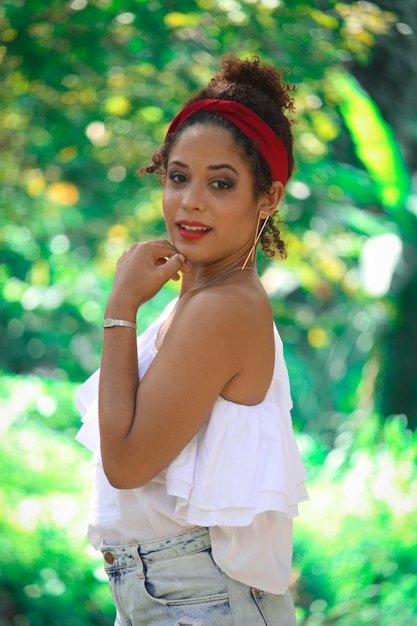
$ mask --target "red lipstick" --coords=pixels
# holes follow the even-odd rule
[[[177,227],[180,234],[184,239],[194,240],[202,238],[210,232],[211,228],[205,224],[197,221],[181,220],[177,222]]]

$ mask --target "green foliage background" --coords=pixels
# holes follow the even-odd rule
[[[417,536],[413,516],[417,504],[416,477],[417,370],[416,366],[417,200],[412,183],[417,166],[416,52],[417,3],[316,1],[312,0],[199,0],[195,2],[120,0],[5,0],[0,7],[0,288],[1,404],[0,626],[111,624],[113,612],[100,561],[83,540],[91,469],[88,453],[73,441],[79,424],[73,400],[76,386],[98,366],[101,336],[100,319],[117,257],[134,240],[165,236],[160,210],[161,191],[155,180],[136,177],[136,169],[147,163],[182,101],[209,78],[222,54],[253,55],[288,69],[285,77],[297,87],[296,170],[282,208],[289,254],[287,261],[272,264],[260,256],[258,262],[286,350],[294,398],[294,423],[310,478],[310,498],[296,524],[293,585],[299,625],[409,625],[416,619]],[[176,287],[169,284],[141,314],[142,329],[175,293]]]

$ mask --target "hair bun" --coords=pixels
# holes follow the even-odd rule
[[[252,58],[241,60],[231,54],[222,58],[220,65],[221,69],[213,78],[210,84],[214,86],[215,83],[226,83],[245,86],[248,93],[251,92],[257,92],[272,101],[280,108],[293,110],[293,99],[288,92],[293,88],[283,82],[282,71],[271,65],[261,62],[258,56],[253,56]]]

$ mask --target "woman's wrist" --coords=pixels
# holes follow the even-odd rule
[[[111,318],[112,319],[120,319],[128,321],[132,323],[136,323],[136,319],[138,307],[124,301],[120,298],[112,297],[112,294],[110,294],[105,308],[104,315],[105,319]]]

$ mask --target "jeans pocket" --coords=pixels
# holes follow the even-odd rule
[[[210,549],[170,559],[154,561],[145,565],[144,570],[144,580],[145,592],[150,599],[165,605],[177,606],[204,603],[220,603],[228,601],[228,590],[226,581],[224,576],[212,559]]]

